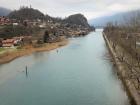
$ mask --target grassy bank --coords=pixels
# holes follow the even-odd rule
[[[52,43],[43,44],[43,46],[35,48],[33,46],[29,46],[29,45],[24,47],[21,49],[17,49],[12,51],[8,51],[2,54],[0,54],[0,64],[8,63],[9,62],[19,57],[31,54],[35,52],[39,52],[48,51],[52,50],[65,45],[68,43],[68,40],[62,40],[64,41],[53,43]]]

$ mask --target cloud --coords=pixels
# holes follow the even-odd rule
[[[57,0],[60,2],[66,4],[78,4],[81,3],[79,4],[89,2],[93,0]]]
[[[127,9],[124,5],[116,3],[111,5],[107,8],[111,11],[114,12],[118,11],[117,12],[121,11],[119,12],[127,10]]]
[[[0,0],[0,6],[5,7],[12,9],[17,9],[21,6],[26,5],[26,6],[31,4],[33,8],[36,8],[42,11],[43,12],[48,14],[52,16],[56,16],[63,17],[67,16],[71,14],[78,13],[82,13],[89,19],[99,17],[105,15],[109,15],[120,12],[128,11],[140,8],[140,0]]]

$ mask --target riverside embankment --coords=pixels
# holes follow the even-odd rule
[[[115,64],[117,68],[118,75],[119,75],[125,87],[125,89],[126,89],[129,96],[130,100],[132,104],[133,105],[133,104],[136,105],[140,105],[140,95],[139,95],[137,90],[136,89],[134,85],[129,79],[129,78],[126,77],[126,73],[129,71],[125,64],[118,59],[119,58],[119,54],[118,56],[115,50],[114,50],[110,42],[107,38],[104,32],[103,35],[103,36],[105,40],[107,46],[113,58]]]

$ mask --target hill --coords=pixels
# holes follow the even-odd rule
[[[87,20],[85,16],[81,14],[73,14],[75,15],[71,15],[63,20],[63,22],[71,24],[75,25],[74,24],[83,26],[84,27],[90,27]]]
[[[11,11],[11,10],[1,7],[0,8],[0,16],[7,16]]]
[[[128,18],[130,18],[135,15],[138,14],[140,14],[140,10],[136,10],[132,11],[119,13],[109,16],[105,16],[93,19],[89,20],[89,22],[91,25],[98,26],[107,26],[105,25],[109,22],[113,22],[113,23],[117,22],[119,24],[125,23],[126,22]]]
[[[43,13],[36,9],[25,7],[23,7],[18,10],[12,11],[8,16],[9,18],[23,20],[28,19],[32,20],[37,19],[43,19],[45,17]]]
[[[65,24],[67,23],[71,25],[81,25],[81,26],[89,28],[90,26],[88,23],[88,22],[85,16],[81,14],[77,14],[71,15],[68,17],[64,19],[52,17],[48,15],[44,15],[43,13],[36,9],[25,7],[23,7],[18,10],[12,11],[9,15],[8,14],[9,18],[13,19],[24,20],[28,19],[31,20],[41,19],[42,21],[42,19],[47,21],[49,20],[53,20],[51,21],[58,23],[56,22]]]
[[[15,10],[11,12],[8,16],[10,19],[15,19],[20,20],[21,24],[18,26],[14,26],[14,28],[13,29],[12,25],[8,26],[2,26],[1,30],[0,31],[0,37],[2,38],[6,38],[13,37],[19,35],[32,35],[32,33],[36,33],[40,31],[42,32],[43,31],[47,29],[51,34],[64,35],[84,35],[93,30],[95,29],[89,25],[87,20],[85,16],[81,14],[70,15],[70,16],[64,19],[52,17],[48,15],[44,15],[43,13],[36,9],[25,7],[23,7],[18,10]],[[39,25],[46,21],[47,22],[46,27],[48,28],[44,29],[39,28],[37,24],[35,25],[37,26],[33,26],[29,28],[28,27],[28,26],[23,24],[24,22],[22,21],[26,20],[30,20],[31,22],[35,21],[35,23],[37,19],[40,19],[44,21],[40,21]],[[53,27],[54,27],[54,29],[50,29]],[[77,32],[78,30],[79,32],[79,33]],[[30,25],[32,25],[31,23]]]

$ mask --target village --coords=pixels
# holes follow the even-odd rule
[[[68,24],[54,23],[54,22],[50,20],[50,21],[45,22],[39,19],[35,20],[23,20],[23,22],[22,22],[19,20],[14,19],[10,19],[6,17],[2,16],[4,17],[0,17],[0,27],[9,26],[7,25],[12,25],[13,27],[15,26],[17,27],[23,25],[21,26],[25,26],[29,28],[34,27],[36,27],[40,29],[39,35],[18,35],[14,37],[8,38],[0,38],[0,47],[8,48],[12,48],[17,46],[21,46],[26,44],[30,44],[34,42],[39,42],[39,41],[43,43],[44,41],[43,36],[46,30],[48,30],[49,38],[47,42],[51,43],[54,42],[59,41],[59,39],[66,37],[83,36],[87,34],[89,34],[87,33],[91,31],[87,28],[83,27],[80,25],[75,25],[77,24],[73,25]]]
[[[32,36],[30,35],[17,35],[17,36],[9,38],[0,38],[0,47],[9,48],[11,48],[15,46],[19,46],[24,45],[22,44],[29,42],[27,43],[31,43],[31,40]],[[33,22],[30,21],[30,23],[28,20],[24,20],[22,24],[19,20],[14,19],[10,19],[7,17],[3,16],[1,17],[0,18],[0,27],[1,29],[6,26],[9,26],[10,25],[14,27],[14,26],[18,26],[17,27],[21,25],[27,25],[28,22],[28,25],[33,26],[38,25],[38,27],[42,28],[45,26],[43,24],[39,24],[40,20]]]

